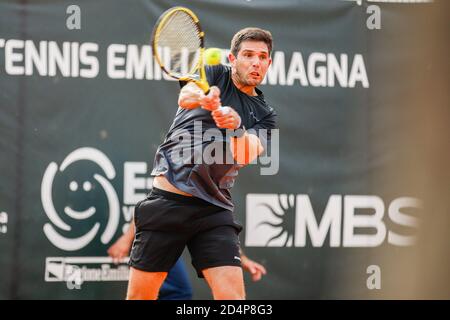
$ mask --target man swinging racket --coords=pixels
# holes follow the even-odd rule
[[[211,86],[208,93],[194,82],[180,81],[179,108],[164,141],[157,149],[152,173],[154,177],[153,188],[147,197],[135,206],[135,237],[130,257],[130,274],[127,299],[156,299],[161,285],[187,245],[198,275],[205,278],[212,291],[214,299],[246,299],[240,257],[240,245],[238,236],[242,226],[233,219],[233,204],[230,191],[239,169],[257,158],[263,152],[270,137],[270,130],[276,127],[276,113],[266,103],[263,94],[257,87],[262,81],[271,63],[272,37],[270,32],[257,28],[246,28],[233,35],[229,57],[231,67],[221,65],[207,66],[204,70],[208,82]],[[180,161],[176,156],[184,141],[177,135],[188,132],[194,137],[194,145],[201,145],[203,150],[213,143],[221,143],[227,153],[232,155],[232,163],[208,163],[196,161]],[[203,132],[212,128],[219,129],[223,132],[233,130],[236,136],[220,141],[204,141],[194,133],[199,123]],[[268,133],[266,139],[250,133],[248,129],[267,129]],[[218,107],[222,104],[230,107]]]

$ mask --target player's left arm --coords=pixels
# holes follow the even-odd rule
[[[230,146],[232,153],[233,157],[237,162],[238,164],[245,165],[249,164],[253,161],[264,152],[264,148],[262,143],[260,139],[257,135],[245,131],[241,137],[232,137],[230,140]]]
[[[259,156],[264,150],[261,142],[257,136],[244,131],[241,137],[232,137],[230,141],[230,146],[233,157],[239,164],[245,165],[251,162]],[[222,108],[212,111],[212,116],[218,128],[234,130],[238,129],[241,124],[241,119],[238,113],[231,107],[222,107]]]
[[[230,140],[230,146],[233,157],[237,162],[238,164],[247,165],[253,161],[264,152],[265,146],[270,138],[270,130],[275,128],[276,122],[276,115],[273,111],[261,120],[253,127],[252,126],[253,131],[249,132],[243,129],[237,129],[240,130],[244,130],[243,134],[238,137],[232,137]],[[232,107],[222,107],[224,108],[212,112],[213,119],[215,120],[216,124],[219,128],[231,129],[234,130],[240,127],[241,123],[241,119],[238,113]],[[265,139],[262,138],[255,134],[259,129],[265,129],[266,131]]]

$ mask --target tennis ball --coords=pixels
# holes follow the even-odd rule
[[[205,64],[210,65],[216,65],[221,63],[222,53],[221,49],[217,48],[209,48],[205,50],[204,54],[205,60]]]

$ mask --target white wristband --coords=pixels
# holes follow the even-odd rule
[[[239,120],[239,122],[237,128],[240,128],[242,121],[240,116],[238,114]]]
[[[229,107],[225,107],[221,106],[219,108],[222,112],[223,115],[225,115],[229,113],[230,112],[230,108]]]

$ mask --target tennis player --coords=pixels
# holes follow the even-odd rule
[[[270,32],[257,28],[246,28],[233,35],[229,57],[231,67],[220,65],[206,67],[206,73],[211,89],[207,95],[194,83],[182,83],[178,101],[179,108],[165,139],[156,152],[152,174],[154,178],[153,189],[145,199],[136,205],[134,219],[136,232],[130,256],[130,274],[127,299],[156,299],[161,285],[172,267],[187,246],[190,252],[192,263],[199,277],[204,277],[211,289],[214,299],[245,299],[245,293],[238,235],[243,228],[233,217],[234,206],[230,192],[240,168],[256,159],[264,151],[270,138],[270,130],[276,128],[276,113],[266,102],[262,92],[257,87],[264,78],[271,63],[272,37]],[[176,155],[183,144],[180,134],[188,132],[193,136],[194,145],[201,145],[203,149],[220,144],[233,161],[214,163],[203,161],[181,161]],[[212,128],[221,129],[224,139],[208,140],[195,134],[196,128],[200,123],[202,132]],[[268,129],[266,136],[250,133],[249,129],[259,130]],[[226,139],[225,130],[234,130],[235,137]],[[228,106],[217,109],[219,105]]]

